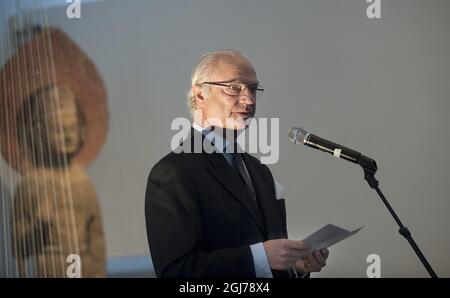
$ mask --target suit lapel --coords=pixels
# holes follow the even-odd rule
[[[272,179],[265,174],[266,170],[262,168],[261,164],[253,162],[245,153],[243,157],[247,167],[253,183],[264,220],[266,229],[266,234],[268,239],[279,238],[283,233],[283,220],[282,215],[280,212],[280,208],[274,198],[274,187]]]
[[[251,197],[246,188],[239,175],[228,163],[222,153],[206,153],[203,149],[203,153],[209,161],[210,165],[206,168],[224,188],[231,193],[233,197],[241,203],[251,216],[263,235],[266,235],[264,220],[260,210]],[[191,130],[191,148],[194,148],[195,136],[201,136],[202,142],[205,140],[205,136],[193,128]]]
[[[265,235],[264,222],[258,207],[250,196],[245,186],[238,175],[228,163],[225,158],[221,153],[212,153],[210,154],[204,153],[207,157],[211,164],[208,166],[208,170],[224,188],[228,190],[246,209],[249,213],[257,225],[263,235]]]

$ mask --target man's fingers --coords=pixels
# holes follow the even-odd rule
[[[310,245],[308,243],[301,240],[288,240],[286,243],[288,247],[288,248],[298,250],[308,250],[310,249]]]
[[[320,250],[321,253],[324,258],[327,259],[329,255],[329,250],[326,248],[324,248]]]
[[[326,258],[323,257],[320,251],[317,251],[313,253],[313,255],[315,259],[322,267],[326,265]]]
[[[303,258],[308,254],[308,250],[290,249],[288,249],[287,252],[286,256],[288,257],[297,258],[295,259]]]
[[[284,259],[287,261],[295,263],[295,262],[304,258],[305,256],[305,254],[303,254],[299,256],[297,255],[292,255],[284,256]]]
[[[276,269],[285,270],[289,268],[290,266],[294,266],[298,259],[299,258],[286,257],[282,257],[284,258],[278,258],[276,262],[274,263],[278,264],[277,267],[279,268],[273,268]]]
[[[313,271],[317,272],[321,271],[321,270],[323,266],[319,263],[317,261],[313,255],[311,254],[304,259],[305,264],[309,264],[311,268],[310,272],[311,271]]]
[[[290,241],[286,243],[287,252],[286,256],[290,258],[296,258],[294,259],[304,258],[309,252],[309,245],[306,243],[302,241],[298,240],[288,240]]]

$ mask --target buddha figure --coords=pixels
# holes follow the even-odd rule
[[[24,102],[16,117],[18,144],[30,162],[23,171],[21,180],[14,193],[14,206],[12,214],[13,228],[13,244],[12,251],[18,264],[20,277],[66,277],[78,268],[80,277],[105,277],[106,270],[105,244],[100,209],[94,186],[85,172],[85,168],[73,160],[85,141],[84,134],[85,124],[83,114],[78,105],[78,101],[71,88],[66,85],[49,85],[35,91]],[[69,267],[79,261],[80,266]],[[79,259],[71,259],[72,255],[79,256]]]

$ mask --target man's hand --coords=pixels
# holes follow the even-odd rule
[[[286,270],[290,267],[295,265],[297,261],[301,260],[303,258],[307,255],[309,248],[308,244],[300,240],[278,239],[270,240],[263,243],[264,248],[271,268],[277,270]]]
[[[297,261],[295,264],[295,268],[297,272],[305,273],[316,272],[320,272],[323,267],[326,266],[326,261],[329,255],[329,253],[328,249],[324,248],[319,251],[316,251],[311,254],[309,254],[302,259]]]

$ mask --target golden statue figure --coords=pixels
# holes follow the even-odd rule
[[[106,277],[106,252],[100,207],[94,186],[86,174],[86,168],[93,160],[104,141],[107,128],[106,93],[99,75],[93,64],[79,48],[61,31],[47,27],[17,52],[4,67],[0,73],[0,89],[5,91],[0,95],[0,144],[3,157],[8,164],[22,175],[13,194],[13,210],[11,214],[12,238],[11,248],[20,277]],[[48,55],[50,46],[53,56]]]
[[[81,262],[81,277],[100,277],[105,275],[105,254],[104,239],[100,211],[94,187],[84,172],[83,168],[72,162],[73,158],[81,147],[83,142],[83,123],[75,96],[68,86],[48,86],[33,94],[24,105],[17,118],[17,125],[19,129],[19,142],[25,142],[22,146],[28,150],[29,159],[33,161],[33,167],[25,173],[15,192],[14,199],[14,207],[15,229],[13,234],[14,252],[18,253],[20,275],[26,276],[24,259],[31,256],[35,258],[35,269],[39,277],[66,277],[67,257],[72,254],[79,255]]]

